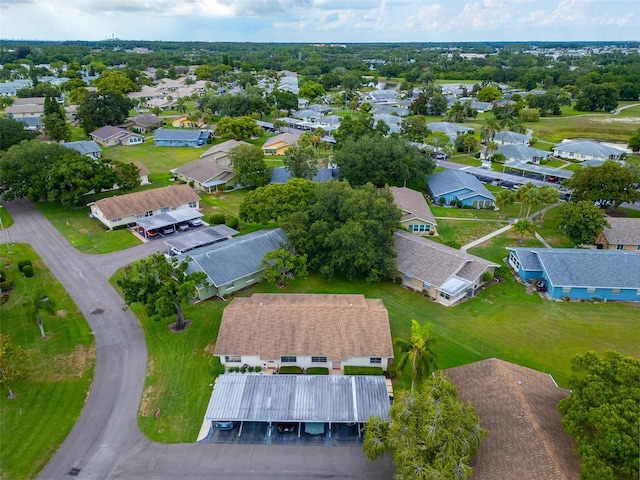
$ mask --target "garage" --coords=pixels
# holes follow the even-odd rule
[[[370,416],[376,416],[388,421],[390,404],[386,380],[383,376],[341,376],[234,374],[225,374],[218,377],[205,416],[205,421],[210,423],[209,435],[204,443],[256,443],[269,444],[276,443],[293,444],[346,445],[360,442],[363,434],[362,427]]]

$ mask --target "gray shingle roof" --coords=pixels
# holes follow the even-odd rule
[[[436,287],[442,286],[450,279],[456,276],[470,282],[475,281],[488,267],[498,267],[498,265],[481,258],[425,238],[400,230],[395,233],[394,240],[397,254],[396,263],[398,271],[411,276]]]
[[[97,153],[101,152],[101,148],[93,139],[88,141],[81,141],[61,143],[63,144],[61,145],[67,148],[72,149],[84,155],[89,154]]]
[[[541,267],[546,273],[551,284],[556,287],[580,287],[640,289],[640,254],[634,251],[614,250],[570,249],[541,249],[509,248],[517,253],[519,259],[526,258],[527,250],[536,256]],[[527,262],[534,260],[528,258]]]
[[[532,161],[533,158],[546,158],[551,156],[551,152],[545,151],[520,144],[505,144],[499,146],[497,152],[503,154],[506,158],[524,161]]]
[[[207,134],[200,130],[176,129],[164,129],[162,128],[155,131],[153,135],[155,141],[196,141]]]
[[[254,232],[219,243],[193,250],[186,254],[178,256],[179,261],[185,260],[188,256],[192,259],[189,263],[188,272],[203,271],[208,275],[210,283],[218,287],[261,270],[260,266],[265,254],[270,251],[279,249],[286,241],[286,234],[280,229],[270,229]]]
[[[500,131],[495,134],[494,139],[495,142],[514,143],[514,144],[521,143],[523,144],[528,142],[531,137],[528,135],[510,131]]]
[[[212,161],[198,159],[174,170],[173,171],[198,182],[204,184],[216,177],[226,174],[233,174],[233,170]],[[224,178],[228,180],[232,175],[224,175]]]
[[[610,156],[618,156],[624,153],[624,150],[612,147],[598,142],[585,140],[587,141],[568,141],[560,143],[553,148],[554,151],[563,152],[570,152],[599,157],[607,158]]]
[[[439,131],[448,134],[454,134],[456,135],[468,132],[474,129],[463,125],[455,123],[445,122],[433,122],[431,123],[427,123],[427,127],[430,131],[434,132]]]
[[[437,224],[436,220],[427,203],[422,193],[405,187],[395,187],[391,186],[390,190],[394,198],[395,203],[402,211],[403,215],[401,221],[403,222],[415,219],[427,222],[433,225]]]
[[[607,218],[610,227],[605,227],[603,233],[608,242],[615,245],[640,245],[640,219],[636,218],[613,218]]]
[[[272,184],[283,184],[292,178],[289,170],[285,167],[277,167],[272,169],[272,174],[270,182]],[[329,181],[337,177],[337,169],[325,168],[319,168],[317,173],[311,180],[311,181],[320,183]]]
[[[445,170],[427,178],[427,183],[431,192],[436,199],[441,196],[461,190],[469,192],[462,195],[466,198],[475,194],[494,200],[496,199],[475,176],[459,170]]]

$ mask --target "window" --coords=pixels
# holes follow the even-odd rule
[[[197,202],[193,201],[194,202],[189,202],[189,205],[187,205],[191,208],[196,208],[197,206]]]
[[[430,225],[416,224],[412,224],[414,225],[409,225],[409,229],[413,231],[414,232],[426,232],[430,231]]]
[[[381,364],[382,362],[382,361],[381,357],[371,357],[370,360],[370,364]]]
[[[118,222],[122,221],[122,217],[119,217],[112,220],[114,222]]]
[[[167,213],[171,210],[170,209],[169,207],[164,207],[162,208],[161,209],[161,213]]]
[[[616,248],[618,250],[622,250],[624,249],[624,245],[620,244],[618,244]]]
[[[442,292],[441,293],[440,291],[439,296],[448,300],[450,299],[450,295],[446,293]]]
[[[281,356],[281,363],[296,363],[297,359],[297,357],[295,356]]]
[[[225,356],[225,363],[237,363],[241,362],[241,356],[237,355],[231,355],[229,356]]]
[[[619,288],[613,288],[611,291],[612,294],[615,295],[619,295],[621,293],[621,289]]]
[[[312,356],[311,358],[311,362],[314,363],[327,363],[327,357],[325,356]]]
[[[509,260],[516,270],[519,270],[520,268],[520,263],[515,253],[513,252],[511,252],[509,256]]]
[[[563,293],[570,293],[572,289],[570,288],[572,287],[563,287],[562,290]]]
[[[410,275],[406,275],[405,273],[404,278],[405,280],[410,281],[412,280],[412,277]]]
[[[596,292],[596,288],[594,287],[587,287],[587,293],[590,294],[595,294]]]
[[[144,216],[147,217],[153,216],[153,211],[149,211],[145,212]]]
[[[425,282],[423,282],[423,288],[428,289],[432,288],[431,287],[431,285],[429,283]]]

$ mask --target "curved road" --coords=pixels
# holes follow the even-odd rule
[[[15,222],[9,229],[12,242],[29,243],[68,292],[87,320],[95,337],[96,365],[94,380],[87,401],[77,422],[57,452],[39,475],[40,479],[47,480],[76,478],[81,479],[230,479],[234,480],[253,479],[320,478],[349,479],[390,479],[394,470],[389,456],[375,462],[368,462],[357,447],[296,447],[267,445],[183,444],[161,444],[150,441],[139,432],[136,418],[145,380],[147,357],[145,341],[137,320],[130,310],[123,308],[123,300],[107,281],[119,267],[158,250],[161,245],[147,244],[107,255],[84,255],[75,250],[32,204],[24,199],[4,203]],[[71,469],[76,469],[77,475],[69,476]]]

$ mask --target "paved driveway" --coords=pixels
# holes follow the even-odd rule
[[[165,246],[154,242],[113,254],[92,256],[79,253],[59,233],[27,200],[4,203],[16,223],[9,229],[12,241],[30,244],[69,293],[87,320],[95,336],[96,358],[95,376],[89,397],[78,421],[55,455],[39,475],[39,479],[70,479],[69,472],[73,469],[77,479],[231,479],[235,480],[250,479],[324,478],[345,479],[387,479],[393,476],[393,467],[389,457],[371,463],[365,459],[359,446],[336,448],[305,446],[200,444],[160,444],[149,441],[138,431],[136,416],[146,374],[147,352],[142,332],[133,314],[123,307],[122,299],[107,281],[118,268]]]

